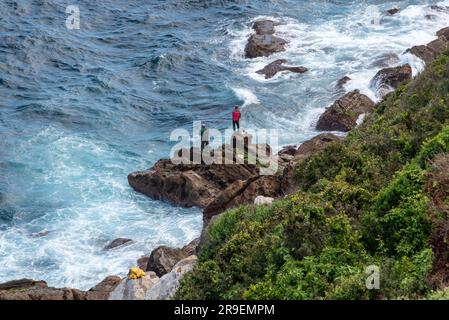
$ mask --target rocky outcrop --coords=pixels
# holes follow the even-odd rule
[[[237,180],[246,179],[258,174],[258,168],[254,165],[237,165],[215,164],[207,165],[203,164],[193,165],[185,165],[183,164],[175,165],[169,160],[159,160],[152,169],[146,171],[133,173],[128,176],[129,183],[135,190],[144,194],[154,199],[167,201],[177,206],[190,207],[197,206],[203,208],[207,206],[223,189],[229,186]]]
[[[135,242],[131,239],[125,238],[118,238],[116,239],[115,239],[104,247],[103,250],[109,250],[126,245],[129,245]]]
[[[36,281],[28,279],[24,279],[16,280],[0,284],[0,300],[106,300],[110,294],[121,281],[120,277],[111,276],[106,278],[100,283],[88,291],[83,291],[75,289],[65,288],[55,288],[49,287],[45,281]]]
[[[265,76],[265,79],[269,79],[275,76],[276,74],[280,72],[289,71],[295,73],[304,73],[308,71],[308,69],[304,67],[300,66],[286,66],[287,60],[283,59],[278,59],[263,68],[263,69],[256,71],[256,73],[261,74]]]
[[[412,79],[412,69],[409,63],[401,66],[389,68],[385,68],[379,71],[371,81],[371,87],[375,90],[378,97],[383,98],[389,93],[393,91],[401,85],[408,81]]]
[[[110,300],[144,300],[146,294],[150,290],[159,282],[159,277],[153,272],[147,272],[144,276],[138,279],[124,279],[111,293],[108,298]]]
[[[180,261],[196,253],[196,248],[199,242],[199,239],[195,239],[183,248],[173,248],[166,246],[161,246],[153,250],[149,258],[148,263],[145,270],[149,271],[153,271],[159,277],[161,277],[172,270],[175,265]]]
[[[274,36],[276,23],[270,20],[262,20],[254,22],[253,29],[255,30],[255,34],[251,35],[246,46],[245,51],[245,56],[248,58],[266,57],[271,55],[274,53],[285,51],[285,45],[288,43],[284,39]]]
[[[170,272],[161,277],[157,283],[151,288],[147,292],[144,299],[147,300],[167,300],[172,299],[179,287],[181,280],[185,274],[193,270],[193,268],[197,261],[197,257],[194,255],[186,258],[177,263]]]
[[[327,131],[341,131],[345,132],[349,131],[357,126],[357,120],[360,115],[371,112],[375,105],[373,101],[367,96],[362,94],[357,90],[356,90],[347,94],[338,100],[321,115],[316,126],[316,130]]]
[[[434,40],[426,45],[421,45],[415,46],[407,50],[406,53],[410,53],[414,55],[423,60],[427,64],[432,62],[440,53],[449,48],[449,27],[442,29],[435,34],[439,37],[435,40]]]

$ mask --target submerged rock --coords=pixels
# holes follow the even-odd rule
[[[338,80],[336,86],[337,89],[342,89],[346,84],[348,82],[353,79],[349,78],[351,77],[345,76],[344,77]]]
[[[320,117],[316,126],[316,130],[327,131],[341,131],[345,132],[349,131],[357,126],[357,120],[360,115],[371,111],[375,105],[373,101],[367,96],[362,94],[357,90],[349,93],[339,99],[324,112]]]
[[[397,14],[400,10],[399,8],[394,8],[387,10],[387,13],[391,15],[393,15]]]
[[[265,79],[269,79],[275,76],[276,74],[280,72],[289,71],[295,73],[304,73],[308,71],[308,69],[304,67],[300,66],[287,66],[283,65],[286,64],[288,60],[282,59],[278,59],[263,68],[263,69],[256,71],[256,73],[261,74],[265,76]]]
[[[371,81],[371,85],[376,91],[377,96],[381,98],[385,97],[389,93],[393,91],[401,85],[408,81],[412,79],[412,69],[409,64],[405,64],[397,67],[385,68],[379,71]]]
[[[125,245],[129,245],[135,242],[131,239],[125,238],[118,238],[116,239],[115,239],[104,247],[103,250],[109,250]]]

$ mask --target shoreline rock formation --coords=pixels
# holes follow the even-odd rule
[[[247,44],[245,48],[245,57],[251,59],[259,57],[267,57],[275,53],[285,51],[285,46],[287,43],[287,41],[281,38],[274,36],[275,28],[278,24],[271,20],[262,20],[256,21],[253,25],[253,30],[256,32],[250,36]]]
[[[351,130],[357,126],[357,121],[360,115],[371,112],[375,108],[375,103],[370,98],[365,95],[361,94],[359,90],[355,90],[345,95],[328,108],[326,110],[320,117],[316,126],[316,129],[322,131],[339,131],[346,132]]]

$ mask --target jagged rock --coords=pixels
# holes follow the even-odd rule
[[[259,57],[268,56],[274,53],[280,52],[285,50],[286,41],[273,35],[275,31],[274,28],[276,23],[270,20],[262,20],[254,22],[253,28],[256,32],[255,34],[251,35],[246,46],[245,51],[245,56],[248,58],[254,58]]]
[[[246,179],[259,173],[255,165],[237,165],[216,164],[206,165],[202,164],[196,165],[185,165],[183,164],[175,165],[169,160],[159,160],[152,169],[146,171],[133,173],[128,176],[129,183],[135,190],[144,194],[154,199],[168,201],[175,205],[186,207],[197,206],[203,208],[207,206],[220,192],[223,189],[240,179]]]
[[[98,284],[90,289],[86,294],[87,301],[88,300],[107,300],[109,296],[109,295],[122,281],[121,277],[115,276],[108,276]]]
[[[342,89],[346,84],[348,82],[352,79],[351,78],[347,76],[344,76],[344,77],[338,80],[336,86],[337,89]]]
[[[203,211],[203,217],[204,225],[208,224],[213,216],[217,215],[229,209],[245,204],[252,204],[255,198],[259,195],[276,198],[281,194],[281,187],[280,178],[276,176],[256,176],[246,180],[238,180],[220,193]]]
[[[198,246],[200,239],[198,238],[193,240],[188,244],[182,248],[174,248],[166,246],[161,246],[153,250],[144,269],[144,270],[151,271],[155,272],[158,277],[160,277],[172,270],[173,266],[177,264],[181,260],[196,254],[196,250]]]
[[[193,255],[182,260],[175,265],[172,271],[162,276],[156,284],[148,290],[145,296],[144,300],[167,300],[172,299],[179,287],[180,281],[184,275],[192,270],[197,261],[197,257]]]
[[[415,46],[407,50],[406,53],[408,52],[418,57],[428,64],[434,60],[440,53],[449,48],[449,27],[441,30],[437,32],[438,39],[432,41],[426,45]]]
[[[409,63],[401,66],[389,68],[385,68],[379,71],[371,81],[371,87],[375,88],[377,93],[378,97],[382,98],[404,83],[412,79],[412,69]]]
[[[437,32],[436,35],[440,38],[442,37],[443,38],[447,41],[449,41],[449,27],[446,27],[442,29]]]
[[[118,285],[121,280],[119,277],[111,276],[105,279],[100,283],[88,291],[84,291],[68,288],[55,288],[49,287],[45,281],[36,281],[28,279],[24,279],[16,280],[0,284],[0,300],[105,300],[111,291]]]
[[[181,260],[187,257],[183,250],[178,248],[173,248],[166,246],[161,246],[152,251],[146,269],[148,271],[155,271],[156,275],[160,277],[172,270],[173,266]]]
[[[155,286],[159,281],[159,277],[153,272],[147,272],[146,275],[138,279],[125,279],[113,290],[109,296],[108,300],[144,300],[145,296],[149,290]]]
[[[289,71],[295,73],[304,73],[308,71],[308,69],[304,67],[300,66],[299,67],[287,66],[283,65],[287,63],[287,60],[283,59],[278,59],[263,68],[263,69],[256,71],[256,73],[261,74],[265,76],[265,79],[269,79],[275,76],[277,73],[285,71]]]
[[[435,53],[435,57],[440,53],[447,49],[449,47],[449,43],[442,35],[441,37],[427,44],[427,47]]]
[[[182,248],[182,251],[188,256],[195,255],[197,251],[198,246],[200,242],[200,238],[197,238],[193,240],[188,244]]]
[[[407,50],[406,49],[406,53],[410,53],[416,56],[424,61],[424,62],[429,63],[434,60],[435,56],[434,52],[427,46],[425,45],[418,45],[420,46],[415,46]]]
[[[254,201],[254,205],[260,206],[261,205],[267,205],[271,206],[274,200],[275,199],[271,197],[257,196]]]
[[[373,101],[367,96],[362,94],[357,90],[349,93],[339,99],[321,115],[316,126],[316,130],[327,131],[342,131],[344,132],[349,131],[357,126],[357,120],[360,115],[371,111],[375,105]]]
[[[108,250],[122,246],[126,244],[127,245],[128,245],[135,242],[131,239],[125,238],[119,238],[115,239],[104,247],[103,250]]]
[[[245,49],[246,57],[248,58],[267,57],[275,53],[285,51],[285,46],[287,43],[284,39],[277,37],[273,35],[261,35],[255,34],[250,36],[248,43]]]
[[[400,11],[400,9],[398,8],[394,8],[387,10],[387,13],[391,15],[394,15]]]

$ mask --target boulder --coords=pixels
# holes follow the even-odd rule
[[[196,254],[196,250],[199,244],[200,240],[199,238],[193,240],[188,244],[182,248],[173,248],[166,246],[161,246],[153,250],[148,260],[147,265],[142,269],[155,272],[158,277],[160,277],[172,270],[173,266],[183,259]]]
[[[273,35],[275,31],[274,27],[278,24],[270,20],[261,20],[257,21],[253,24],[253,28],[256,33],[250,36],[247,44],[245,50],[245,55],[247,58],[266,57],[274,53],[285,51],[285,45],[288,43],[283,39],[279,38]]]
[[[428,64],[436,58],[438,54],[449,48],[449,28],[445,28],[437,32],[438,38],[432,41],[426,45],[415,46],[407,50],[406,53],[410,53],[418,57]]]
[[[131,239],[125,238],[118,238],[116,239],[115,239],[104,247],[103,250],[109,250],[125,245],[129,245],[135,242]]]
[[[258,206],[262,205],[266,205],[271,206],[274,200],[274,198],[261,196],[257,196],[254,201],[254,205]]]
[[[389,93],[393,91],[401,85],[408,81],[412,79],[412,69],[409,64],[405,64],[397,67],[385,68],[379,71],[371,81],[371,85],[376,91],[377,96],[381,98],[385,97]]]
[[[263,35],[255,34],[250,36],[248,43],[245,49],[245,54],[246,58],[251,58],[249,59],[260,57],[267,57],[275,53],[285,51],[285,46],[288,42],[283,39],[272,35]]]
[[[280,72],[289,71],[295,73],[304,73],[308,71],[308,69],[304,67],[300,66],[295,67],[291,66],[286,66],[287,60],[283,59],[278,59],[263,68],[263,69],[256,71],[256,73],[261,74],[265,76],[265,79],[269,79],[273,77],[278,73]]]
[[[193,270],[193,268],[197,261],[197,257],[193,255],[182,260],[175,265],[172,271],[168,273],[161,277],[157,283],[148,290],[145,296],[144,300],[168,300],[173,298],[180,285],[181,280],[185,274]]]
[[[316,130],[327,131],[341,131],[345,132],[349,131],[357,126],[357,120],[360,115],[370,112],[374,108],[375,104],[370,98],[362,94],[357,89],[347,94],[339,99],[324,112],[320,117],[316,126]]]
[[[160,277],[172,270],[173,266],[181,260],[187,257],[183,250],[178,248],[173,248],[166,246],[160,246],[152,251],[146,269],[148,271],[154,271],[157,276]]]
[[[153,272],[147,272],[145,276],[137,279],[125,279],[109,294],[108,300],[144,300],[145,296],[149,290],[155,286],[159,281],[159,277]]]
[[[207,165],[203,164],[193,165],[188,165],[181,164],[175,165],[169,160],[159,160],[152,169],[146,171],[133,173],[128,176],[128,182],[135,190],[144,194],[154,199],[167,201],[177,206],[190,207],[197,206],[204,209],[222,190],[238,180],[247,179],[258,174],[258,170],[255,165],[235,164],[236,165],[224,164],[215,164]]]

